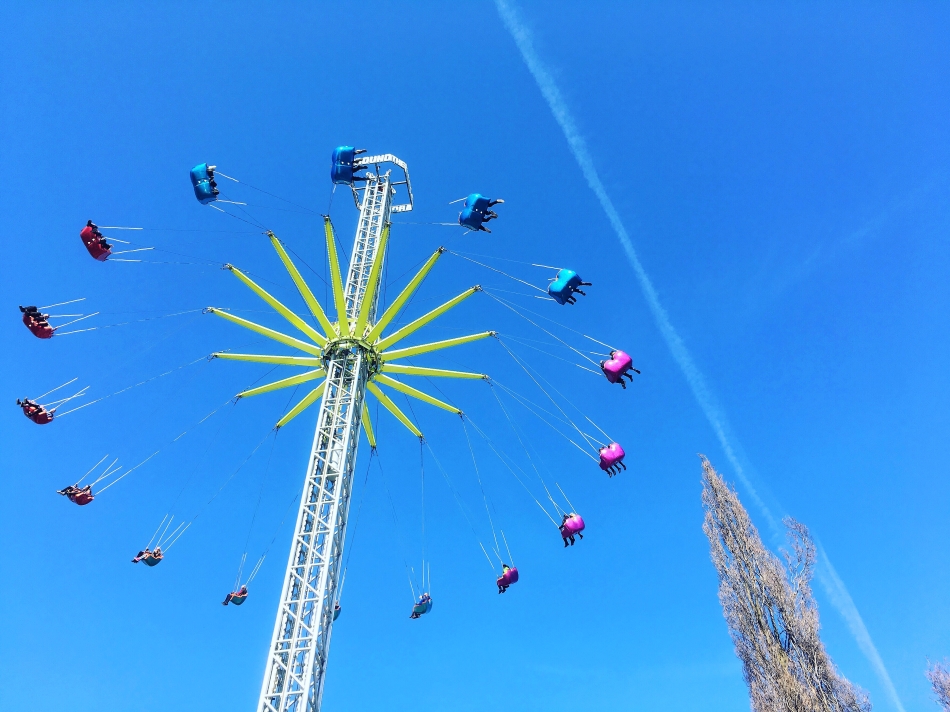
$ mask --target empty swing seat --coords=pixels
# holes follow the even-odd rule
[[[213,173],[209,168],[207,163],[202,163],[194,167],[190,172],[190,177],[197,200],[202,204],[207,204],[217,199],[217,194],[214,188],[211,184],[213,177]]]

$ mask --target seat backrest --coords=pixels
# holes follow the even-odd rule
[[[210,180],[207,163],[203,163],[195,166],[190,172],[190,178],[193,186],[197,186],[201,182]]]

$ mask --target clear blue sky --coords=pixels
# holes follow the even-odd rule
[[[316,410],[302,416],[265,447],[204,507],[287,406],[287,391],[231,405],[197,428],[191,425],[268,370],[246,364],[200,362],[38,429],[13,404],[77,376],[98,398],[219,349],[275,350],[215,317],[188,314],[38,342],[20,325],[17,304],[46,304],[82,296],[100,326],[216,305],[277,325],[280,319],[217,265],[95,263],[76,234],[86,221],[157,228],[135,239],[166,250],[248,268],[296,308],[301,306],[267,241],[250,226],[197,205],[185,174],[202,161],[319,213],[329,204],[328,153],[342,142],[394,154],[409,162],[418,207],[404,222],[452,222],[458,209],[446,203],[475,190],[507,199],[490,236],[430,225],[394,225],[388,296],[437,245],[511,260],[572,266],[594,285],[574,308],[509,294],[517,303],[630,351],[644,374],[625,392],[563,361],[534,353],[532,364],[627,449],[629,470],[612,481],[564,440],[521,410],[517,419],[588,524],[587,538],[568,552],[533,501],[481,444],[475,455],[523,580],[503,596],[448,488],[428,459],[426,510],[435,610],[421,621],[408,621],[410,595],[404,563],[421,559],[418,442],[380,414],[381,461],[400,519],[397,529],[380,473],[362,451],[352,509],[363,503],[331,654],[324,709],[414,710],[554,709],[708,711],[745,709],[747,694],[722,617],[701,524],[699,451],[733,480],[736,476],[663,339],[609,224],[492,3],[167,4],[25,3],[0,7],[6,37],[0,51],[0,208],[7,224],[2,331],[0,562],[2,709],[69,710],[254,709],[291,530],[277,527],[302,478]],[[746,472],[777,512],[809,524],[835,563],[908,710],[933,710],[922,669],[950,652],[947,485],[950,227],[948,113],[950,7],[937,3],[584,3],[523,3],[538,52],[557,80],[665,308],[727,416]],[[461,428],[455,417],[416,404],[418,421],[458,487],[485,543],[491,539]],[[319,217],[249,191],[231,191],[323,276],[325,256]],[[878,710],[897,709],[825,592],[816,586],[827,648],[845,675],[868,690]],[[130,466],[161,447],[160,455],[84,509],[54,494],[108,452]],[[419,293],[414,315],[475,282],[528,295],[528,289],[447,255]],[[518,338],[547,338],[481,294],[428,334],[436,337],[494,328]],[[497,343],[487,342],[426,362],[483,371],[542,402]],[[520,455],[486,385],[438,384],[511,454]],[[168,510],[196,521],[160,567],[148,569],[128,563]],[[277,531],[276,541],[243,608],[222,607],[246,544],[255,559]],[[357,211],[338,190],[331,211],[348,252]],[[517,276],[544,284],[548,272],[507,262]],[[196,262],[195,258],[155,252],[152,261]]]

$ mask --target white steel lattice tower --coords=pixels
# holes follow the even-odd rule
[[[279,605],[258,705],[259,712],[318,712],[321,704],[348,515],[366,385],[369,374],[368,352],[356,338],[334,340],[323,354],[326,380]],[[346,317],[354,321],[359,315],[384,228],[389,222],[390,213],[411,210],[411,188],[408,205],[392,205],[395,185],[405,184],[409,190],[408,173],[405,182],[393,183],[389,172],[378,174],[379,163],[394,163],[405,171],[406,165],[391,155],[360,158],[359,163],[365,166],[377,165],[377,171],[368,170],[365,187],[352,192],[361,211],[344,288]],[[369,320],[374,321],[378,289],[370,295]]]

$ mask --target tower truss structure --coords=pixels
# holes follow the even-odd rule
[[[362,352],[342,345],[326,358],[326,385],[319,413],[272,639],[259,704],[260,711],[319,710],[322,695],[348,512],[356,456],[367,369]],[[368,273],[390,213],[391,195],[388,177],[371,181],[363,192],[363,202],[346,285],[346,317],[356,317],[366,290]],[[375,314],[376,295],[372,295],[370,310]]]
[[[382,335],[445,251],[440,247],[377,320],[378,289],[390,233],[390,213],[412,210],[412,194],[407,165],[390,154],[360,158],[358,162],[368,169],[365,185],[353,191],[360,213],[346,279],[342,277],[333,227],[327,215],[324,219],[336,321],[330,320],[275,234],[269,233],[270,240],[319,328],[294,313],[235,266],[226,267],[306,338],[290,335],[210,307],[208,311],[296,350],[304,355],[213,354],[217,358],[310,368],[303,373],[241,392],[239,399],[309,382],[319,383],[276,424],[279,429],[319,400],[316,426],[258,704],[258,712],[319,712],[322,698],[360,433],[362,427],[372,448],[376,445],[365,399],[369,392],[417,438],[423,434],[382,389],[381,385],[457,414],[461,411],[397,379],[392,375],[484,379],[482,374],[403,365],[399,360],[494,336],[494,331],[396,349],[392,347],[480,290],[477,285],[390,334]],[[392,204],[400,186],[404,184],[409,203]],[[381,172],[389,164],[401,169],[405,180],[394,181],[391,169]]]

